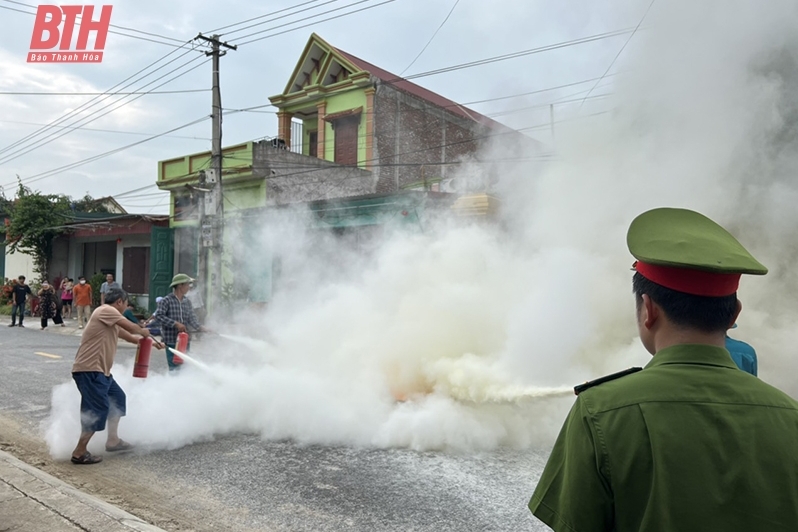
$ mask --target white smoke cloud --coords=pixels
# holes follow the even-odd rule
[[[758,348],[761,378],[796,396],[793,326],[798,318],[794,301],[796,246],[792,238],[796,224],[796,112],[798,101],[796,6],[787,2],[758,3],[742,0],[730,2],[657,2],[618,66],[628,73],[616,77],[612,112],[558,126],[555,158],[546,164],[518,164],[501,174],[502,222],[463,224],[425,220],[424,232],[386,231],[379,247],[366,257],[342,251],[333,237],[319,243],[316,235],[289,225],[264,224],[249,255],[267,262],[275,252],[282,254],[288,288],[276,294],[265,315],[249,315],[247,334],[257,340],[241,343],[216,341],[195,344],[195,354],[210,370],[189,367],[177,379],[155,374],[145,381],[131,379],[129,366],[114,369],[129,398],[129,416],[122,422],[123,437],[153,449],[176,447],[234,431],[256,432],[268,439],[288,438],[304,443],[339,444],[465,450],[550,443],[570,402],[566,385],[650,360],[636,339],[625,231],[635,215],[656,206],[696,208],[730,229],[772,272],[764,278],[745,278],[740,293],[744,306],[738,336]],[[78,435],[78,393],[70,382],[56,388],[46,437],[54,456],[66,458]],[[261,343],[267,328],[272,345]]]

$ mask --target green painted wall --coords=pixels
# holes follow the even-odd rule
[[[312,131],[317,131],[318,127],[318,118],[314,117],[303,120],[303,155],[309,155],[309,133]]]
[[[331,94],[313,103],[315,105],[323,101],[327,102],[326,114],[332,114],[360,107],[363,107],[358,132],[358,165],[363,167],[366,157],[366,144],[365,140],[366,126],[366,97],[364,88],[355,88],[336,94]],[[323,121],[325,132],[325,147],[324,160],[334,161],[334,132],[331,123]],[[305,141],[304,145],[307,146],[307,129],[315,129],[318,125],[317,117],[304,121]],[[286,112],[293,113],[309,107],[308,102],[284,108]],[[308,153],[304,148],[304,154]]]
[[[169,180],[174,180],[182,184],[189,184],[198,185],[198,171],[209,168],[211,161],[211,151],[207,151],[164,160],[158,162],[158,183],[168,186]],[[252,175],[253,151],[254,142],[248,142],[242,144],[229,146],[222,149],[223,184],[232,179],[246,178]],[[225,187],[225,209],[233,210],[252,207],[261,206],[265,203],[266,189],[264,184],[259,183],[254,187],[236,183]],[[197,226],[198,220],[174,221],[174,193],[170,198],[170,211],[171,227]],[[181,186],[175,190],[184,192],[185,188]],[[246,187],[246,191],[241,191],[242,185]]]
[[[226,186],[224,190],[224,208],[225,212],[233,212],[239,210],[265,206],[266,197],[266,185],[261,181],[254,183],[244,183]]]

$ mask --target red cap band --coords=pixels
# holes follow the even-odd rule
[[[635,270],[647,279],[662,286],[681,292],[694,295],[712,297],[722,297],[736,293],[739,285],[741,274],[737,273],[727,274],[710,272],[692,269],[655,265],[637,261],[634,266]]]

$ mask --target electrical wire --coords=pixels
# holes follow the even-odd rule
[[[169,41],[173,41],[179,43],[185,42],[179,39],[145,31],[113,24],[109,24],[109,27],[116,28],[122,30],[134,32]],[[127,34],[119,31],[107,30],[110,33],[155,43],[170,46],[178,46],[171,43]],[[38,7],[36,6],[13,0],[0,0],[9,3],[27,7],[33,9]],[[33,13],[8,7],[0,6],[2,8],[36,16],[35,12]],[[76,17],[75,25],[79,25],[82,21],[82,14]]]
[[[309,4],[315,3],[320,0],[311,0],[300,4],[262,15],[224,26],[202,33],[207,34],[212,34],[224,29],[227,29],[232,27],[250,22],[256,20],[267,17]]]
[[[19,181],[30,184],[29,183],[35,182],[95,161],[145,143],[173,132],[191,126],[209,119],[208,115],[161,133],[133,143],[84,159],[50,170],[33,175]],[[18,182],[11,182],[0,186],[4,188],[13,185]]]
[[[24,92],[0,91],[0,95],[38,96],[98,96],[106,94],[106,92]],[[181,90],[153,91],[141,92],[137,91],[127,92],[115,92],[114,95],[135,95],[140,94],[144,95],[161,94],[179,94],[205,92],[210,92],[212,89],[183,89]]]
[[[483,65],[535,54],[565,48],[615,37],[635,31],[629,27],[625,29],[617,30],[566,41],[506,54],[469,62],[410,75],[403,78],[398,77],[387,82],[393,83],[425,77]]]
[[[140,76],[139,75],[166,59],[177,51],[176,49],[159,58],[107,90],[104,97],[97,96],[49,123],[45,126],[1,149],[0,154],[6,153],[8,151],[28,142],[45,133],[54,126],[59,125],[68,120],[72,117],[99,104],[115,95],[112,91],[121,86],[120,91],[129,87],[151,75],[188,54],[196,48],[193,47],[176,57],[153,70],[147,74]],[[191,42],[187,42],[186,45],[191,45]]]
[[[276,17],[247,26],[242,27],[223,34],[228,37],[232,34],[259,26],[285,18],[329,4],[336,2],[340,0],[327,0],[321,4]],[[275,14],[280,13],[293,8],[287,8],[282,10],[258,17],[239,23],[240,24],[261,18],[268,17]],[[320,15],[311,15],[305,18],[292,22],[285,24],[289,25],[298,21],[308,20]],[[311,2],[306,3],[315,3],[320,0],[315,0]],[[237,24],[233,24],[226,27],[236,26]],[[306,4],[300,4],[298,7]],[[244,37],[235,37],[239,39]]]
[[[153,135],[153,133],[145,132],[122,131],[118,130],[111,130],[95,128],[81,127],[53,126],[60,129],[79,129],[84,131],[131,135],[137,135],[146,136]],[[212,141],[211,139],[206,137],[187,136],[177,135],[168,135],[163,138],[174,138],[192,140]],[[0,123],[9,123],[27,125],[41,126],[46,124],[21,121],[7,120],[0,120]]]
[[[449,19],[457,6],[461,0],[455,0],[454,4],[444,19],[428,41],[422,49],[412,61],[400,74],[401,77],[423,54]]]
[[[345,13],[312,22],[276,33],[247,41],[238,44],[239,47],[255,42],[270,38],[327,21],[333,20],[371,9],[396,1],[394,0],[386,0],[382,2]],[[369,0],[361,0],[338,9],[343,9],[352,5],[358,4]],[[307,19],[301,19],[290,23],[284,25],[289,25]],[[265,30],[256,33],[262,33],[269,30]],[[307,17],[309,19],[320,15],[316,15],[313,17]]]
[[[42,147],[74,131],[74,129],[70,129],[62,132],[54,132],[36,141],[35,145],[25,147],[6,155],[0,157],[0,165],[4,164]],[[122,107],[123,107],[144,96],[143,94],[124,102],[119,105],[113,106],[128,97],[121,98],[99,109],[68,124],[68,126],[73,126],[77,124],[83,125],[93,122],[106,115]],[[204,65],[209,59],[206,60],[160,84],[156,88],[163,86]],[[188,65],[193,62],[203,58],[197,55],[195,58],[145,85],[145,87],[165,77],[179,69]]]
[[[650,4],[644,13],[641,19],[637,25],[627,39],[610,64],[607,68],[604,73],[596,83],[597,84],[593,86],[585,97],[586,100],[587,98],[601,81],[607,75],[610,70],[622,53],[642,24],[649,12],[651,8],[656,0],[651,0]]]

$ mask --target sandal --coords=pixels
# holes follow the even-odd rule
[[[132,450],[134,447],[134,445],[124,441],[120,440],[118,444],[112,447],[106,446],[106,452],[115,452]]]
[[[88,451],[79,457],[72,457],[71,460],[72,464],[85,465],[95,464],[102,461],[102,457],[92,455]]]

